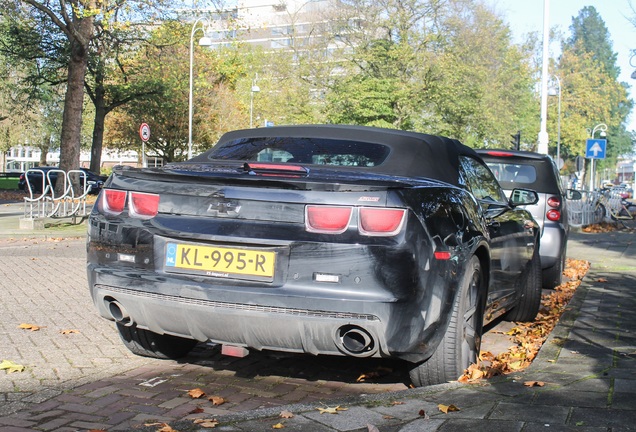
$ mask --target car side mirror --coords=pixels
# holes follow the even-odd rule
[[[516,188],[512,190],[509,201],[509,204],[513,207],[525,205],[532,205],[537,203],[539,199],[538,195],[535,190]]]
[[[582,199],[582,195],[580,191],[572,189],[568,189],[566,192],[566,198],[569,200],[580,200]]]

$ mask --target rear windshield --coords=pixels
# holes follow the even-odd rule
[[[532,165],[519,164],[496,162],[486,162],[489,167],[501,185],[505,188],[506,182],[511,183],[509,182],[529,185],[535,183],[537,179],[537,173],[535,167]]]
[[[277,137],[267,137],[265,138],[244,138],[225,143],[213,149],[207,157],[214,160],[228,160],[282,162],[323,165],[371,167],[383,164],[390,152],[389,147],[380,144],[365,142],[319,138]]]

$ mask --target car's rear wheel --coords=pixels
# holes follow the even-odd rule
[[[480,263],[478,257],[472,257],[468,265],[454,303],[450,322],[443,339],[431,357],[424,362],[416,365],[410,371],[410,377],[413,384],[417,387],[442,383],[458,379],[469,365],[475,362],[480,348],[483,329],[483,314],[484,308],[482,292],[484,281]]]
[[[162,335],[146,330],[138,328],[134,325],[126,326],[117,322],[117,328],[124,345],[132,352],[137,355],[154,358],[163,359],[177,359],[185,356],[196,346],[197,341],[178,337],[170,335]]]
[[[541,275],[540,258],[538,252],[538,248],[535,248],[533,255],[525,271],[521,276],[518,282],[517,292],[519,296],[519,300],[516,306],[506,314],[505,319],[509,321],[523,321],[528,322],[534,320],[540,308],[542,291],[541,280]]]
[[[554,289],[562,283],[563,277],[563,272],[565,268],[566,264],[566,247],[561,252],[560,258],[557,263],[553,266],[542,270],[542,284],[544,288],[549,289]]]

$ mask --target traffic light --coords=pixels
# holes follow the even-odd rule
[[[514,139],[510,142],[515,146],[516,151],[520,149],[520,138],[521,134],[519,130],[516,134],[510,136]]]
[[[576,156],[575,160],[576,170],[579,171],[583,171],[585,167],[585,158],[581,156]]]

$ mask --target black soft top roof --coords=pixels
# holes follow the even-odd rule
[[[282,126],[231,131],[223,135],[215,147],[191,160],[193,162],[215,161],[214,154],[220,146],[231,145],[237,141],[252,138],[274,138],[279,137],[316,138],[336,140],[365,142],[384,145],[390,149],[389,154],[383,163],[369,167],[346,167],[346,169],[367,170],[374,173],[408,177],[435,179],[459,186],[459,155],[465,155],[480,159],[474,150],[462,144],[457,140],[444,137],[397,130],[360,126],[338,125],[299,125],[295,126]]]

